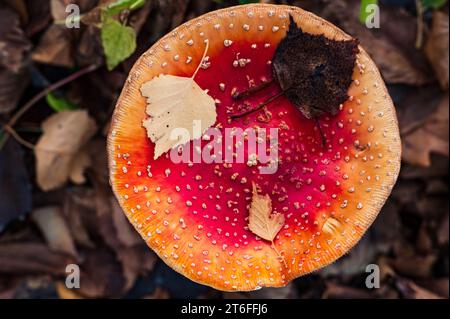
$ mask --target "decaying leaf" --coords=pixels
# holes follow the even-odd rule
[[[37,181],[40,187],[46,191],[57,188],[64,184],[67,180],[70,174],[74,159],[80,149],[94,134],[96,130],[96,123],[91,119],[86,111],[81,110],[79,111],[66,111],[57,113],[53,115],[42,124],[43,133],[36,146],[35,153],[37,161]]]
[[[413,282],[405,278],[399,278],[401,277],[397,278],[396,278],[395,282],[398,289],[401,293],[403,296],[403,298],[410,299],[441,299],[443,298],[430,291],[424,288],[419,286]]]
[[[380,28],[369,29],[359,21],[360,7],[360,0],[335,0],[329,1],[325,9],[321,14],[322,17],[334,23],[359,40],[363,48],[369,53],[380,70],[387,83],[399,83],[413,85],[422,85],[430,82],[427,62],[422,51],[415,48],[416,35],[417,35],[416,18],[405,10],[396,8],[393,6],[383,6],[380,16]]]
[[[18,14],[8,6],[2,2],[0,5],[0,30],[2,30],[0,34],[0,114],[12,111],[16,106],[28,82],[29,74],[29,68],[24,64],[25,57],[31,47],[30,41],[28,40],[20,26],[20,20]]]
[[[1,31],[0,36],[0,65],[16,73],[17,73],[22,66],[22,62],[25,56],[31,47],[30,41],[26,38],[24,33],[20,26],[20,19],[17,13],[5,4],[0,2],[0,27]]]
[[[56,206],[49,206],[34,210],[32,213],[32,218],[38,226],[45,238],[48,244],[52,250],[64,253],[76,257],[77,253],[73,239],[64,217],[63,216],[60,208]]]
[[[6,68],[0,66],[0,114],[8,113],[15,109],[29,81],[29,68],[25,67],[21,68],[17,73],[10,70]]]
[[[73,262],[73,258],[61,253],[54,252],[45,245],[40,243],[34,243],[5,243],[0,245],[0,274],[4,273],[9,274],[39,274],[43,273],[59,275],[65,274],[65,270],[67,265]]]
[[[268,241],[273,241],[276,236],[281,229],[284,225],[285,221],[284,215],[279,213],[275,214],[272,214],[272,205],[270,196],[266,194],[265,196],[258,194],[256,185],[253,183],[253,194],[251,206],[249,212],[249,224],[248,224],[250,231],[251,231],[258,236]]]
[[[414,165],[431,166],[430,153],[438,153],[447,156],[449,155],[449,141],[448,137],[449,131],[449,118],[448,95],[442,100],[440,105],[434,114],[430,116],[423,126],[413,131],[402,139],[403,147],[403,151],[402,158],[407,162]]]
[[[80,185],[85,183],[86,181],[86,177],[84,176],[85,170],[91,166],[92,162],[92,160],[90,156],[86,150],[80,150],[74,158],[70,172],[70,180],[75,184]]]
[[[166,152],[175,147],[196,139],[201,138],[202,134],[216,122],[217,117],[214,99],[205,92],[200,87],[194,80],[197,70],[191,78],[168,75],[161,75],[144,84],[141,89],[142,95],[147,98],[148,105],[146,111],[150,118],[145,120],[143,125],[147,130],[148,136],[155,145],[154,160]],[[181,129],[189,131],[189,136],[183,135],[179,135],[173,138],[171,135],[174,129]]]
[[[69,30],[63,26],[55,25],[51,25],[46,31],[40,40],[39,44],[32,54],[32,59],[39,63],[49,64],[71,68],[75,65],[73,55],[71,34]]]
[[[348,90],[352,82],[352,77],[358,51],[358,40],[342,41],[336,41],[328,39],[322,35],[314,35],[304,32],[296,24],[291,15],[289,29],[286,36],[277,47],[273,61],[273,70],[279,84],[285,95],[302,113],[308,119],[315,118],[326,113],[334,115],[339,111],[339,106],[348,99]]]
[[[425,49],[426,54],[429,60],[432,65],[441,86],[444,90],[448,89],[449,83],[449,17],[447,14],[440,11],[433,11],[433,21],[429,37]]]

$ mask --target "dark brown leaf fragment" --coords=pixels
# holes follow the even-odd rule
[[[273,62],[274,75],[285,95],[302,113],[308,119],[315,118],[326,113],[333,115],[337,114],[340,105],[349,99],[348,90],[352,82],[352,77],[358,51],[358,40],[336,41],[329,39],[322,35],[314,35],[303,32],[296,24],[292,17],[290,17],[290,26],[286,36],[281,42],[276,50]]]

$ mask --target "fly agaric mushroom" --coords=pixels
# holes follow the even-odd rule
[[[356,45],[345,53],[339,44],[356,42],[350,36],[326,21],[297,7],[255,4],[214,11],[186,23],[161,39],[138,60],[131,71],[117,104],[108,139],[110,174],[112,187],[127,217],[148,244],[169,266],[194,281],[225,291],[248,291],[267,286],[278,287],[288,284],[291,280],[330,264],[353,247],[372,223],[389,195],[398,175],[400,164],[400,139],[394,107],[377,68],[364,49]],[[176,163],[170,160],[169,150],[177,146],[162,137],[171,124],[184,125],[182,116],[200,117],[208,122],[201,132],[211,125],[223,132],[226,128],[278,128],[278,168],[274,174],[261,174],[255,158],[244,163]],[[303,48],[310,46],[309,57],[297,52],[302,63],[321,63],[298,85],[301,90],[286,94],[282,79],[276,77],[272,62],[281,42],[287,38],[288,31],[307,34]],[[344,72],[348,64],[336,59],[344,54],[353,62],[350,76]],[[321,53],[319,42],[332,47],[333,53]],[[331,109],[314,112],[315,102]],[[182,141],[190,147],[193,141]],[[183,93],[186,87],[190,89],[190,93]]]

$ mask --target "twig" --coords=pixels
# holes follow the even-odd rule
[[[19,109],[10,120],[7,124],[3,126],[5,132],[3,137],[0,142],[0,150],[4,145],[12,132],[8,130],[8,126],[11,130],[19,119],[33,106],[39,101],[53,91],[81,77],[82,76],[94,71],[100,66],[96,65],[91,65],[78,71],[59,81],[52,84],[46,88],[36,95]]]
[[[232,120],[240,118],[246,116],[255,112],[261,109],[270,103],[277,99],[283,95],[285,95],[284,94],[283,90],[282,92],[276,94],[265,101],[259,105],[255,108],[239,114],[235,114],[230,116],[230,117]]]
[[[270,80],[263,82],[260,85],[252,87],[244,91],[236,93],[232,96],[234,98],[233,99],[237,100],[245,98],[251,96],[251,95],[260,91],[268,87],[273,83],[274,83],[274,79],[270,79]]]
[[[18,143],[32,150],[34,150],[36,146],[22,138],[11,126],[7,125],[6,124],[3,128],[5,131],[6,132],[12,136]]]

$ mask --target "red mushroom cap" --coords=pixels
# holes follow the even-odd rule
[[[333,40],[351,40],[350,36],[321,18],[296,7],[254,4],[215,11],[185,23],[161,39],[138,60],[130,73],[116,107],[108,140],[110,175],[112,187],[127,217],[148,244],[169,266],[194,281],[225,291],[247,291],[267,286],[280,288],[296,278],[325,266],[339,258],[355,245],[374,220],[389,195],[398,175],[400,164],[400,139],[395,110],[377,67],[364,50],[360,48],[347,101],[336,116],[321,116],[320,121],[326,144],[323,148],[316,122],[306,118],[283,96],[269,108],[230,122],[229,115],[240,104],[233,100],[232,93],[272,78],[271,60],[277,46],[286,34],[290,14],[304,32],[323,35]],[[275,174],[261,175],[256,167],[247,164],[174,164],[166,154],[154,160],[155,144],[151,142],[142,123],[148,116],[146,112],[147,102],[140,90],[144,84],[161,74],[191,77],[201,60],[205,50],[205,39],[209,41],[208,64],[198,72],[194,80],[218,102],[216,128],[279,128],[279,167]],[[284,215],[284,224],[272,243],[255,235],[248,226],[253,184],[257,185],[260,194],[270,196],[273,212]],[[271,95],[279,93],[280,87],[274,86],[247,99],[247,104],[256,105]],[[236,66],[236,59],[246,59],[244,64]]]

